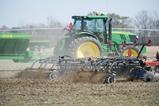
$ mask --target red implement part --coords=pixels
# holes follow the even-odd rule
[[[132,53],[130,47],[128,50],[128,57],[131,57]]]
[[[159,61],[149,61],[145,62],[147,64],[145,65],[154,66],[159,66]]]

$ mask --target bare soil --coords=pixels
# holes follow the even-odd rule
[[[0,106],[75,106],[124,106],[159,106],[159,80],[154,80],[156,81],[145,83],[147,82],[137,81],[133,82],[125,81],[119,81],[112,84],[102,84],[102,82],[104,75],[103,73],[88,72],[72,73],[68,73],[56,80],[49,80],[48,77],[49,71],[45,70],[27,70],[21,71],[18,69],[25,66],[18,64],[14,64],[15,68],[10,64],[10,69],[14,69],[13,73],[17,74],[12,77],[8,76],[8,71],[10,75],[12,70],[4,71],[4,69],[8,69],[7,65],[8,61],[4,63],[5,64],[1,63],[0,68],[2,70],[0,74]],[[158,46],[153,48],[147,48],[152,49],[148,54],[149,57],[154,56],[155,51],[153,50],[158,50]],[[2,75],[3,72],[7,75]],[[18,68],[17,70],[17,66],[19,66]]]
[[[105,73],[103,72],[97,72],[81,71],[77,72],[69,71],[71,72],[66,72],[65,74],[60,76],[57,78],[56,79],[56,80],[60,80],[61,82],[61,80],[73,83],[92,83],[96,84],[99,83],[103,83],[103,81],[105,77]],[[25,70],[20,72],[16,77],[16,78],[21,79],[45,79],[49,80],[49,73],[52,71],[45,70],[41,69],[43,70]]]
[[[18,78],[8,79],[0,79],[0,106],[36,106],[62,106],[60,105],[68,106],[75,105],[79,106],[83,105],[90,106],[110,106],[108,105],[115,106],[124,106],[122,105],[131,106],[150,106],[148,105],[154,106],[158,106],[159,104],[159,82],[157,81],[147,83],[142,81],[130,82],[126,81],[122,82],[117,82],[113,84],[103,84],[102,85],[101,80],[103,76],[103,73],[88,72],[81,72],[69,74],[65,74],[65,76],[61,76],[61,78],[57,80],[49,80],[48,77],[49,72],[45,70],[25,70],[27,71],[23,71],[16,77]]]
[[[159,82],[152,82],[148,83],[142,82],[124,82],[116,83],[108,85],[101,84],[79,83],[72,83],[64,81],[55,81],[43,79],[34,80],[24,79],[1,79],[0,82],[0,105],[3,106],[35,106],[54,106],[59,105],[59,106],[63,105],[68,106],[75,105],[79,106],[83,105],[90,106],[110,106],[108,105],[115,106],[124,106],[122,105],[129,106],[158,106],[159,104]]]

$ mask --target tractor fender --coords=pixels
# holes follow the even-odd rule
[[[79,38],[77,37],[83,37],[87,36],[95,38],[97,40],[99,39],[94,35],[91,33],[85,32],[81,32],[75,37]]]

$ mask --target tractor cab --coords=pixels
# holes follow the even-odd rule
[[[96,37],[97,37],[100,42],[105,42],[106,44],[107,38],[107,31],[108,23],[107,25],[108,21],[108,17],[104,15],[99,15],[97,16],[72,16],[73,20],[74,18],[73,30],[76,32],[83,32],[88,33],[95,36]]]
[[[105,26],[106,28],[105,23],[107,19],[107,17],[103,17],[99,16],[101,17],[97,17],[83,16],[74,16],[72,17],[74,20],[74,29],[77,30],[81,31],[94,32],[104,32],[105,30]]]

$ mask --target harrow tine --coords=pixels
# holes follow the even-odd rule
[[[33,68],[37,65],[35,64],[39,64],[41,65],[37,68],[40,69],[47,69],[53,72],[54,71],[56,70],[56,73],[63,73],[71,71],[81,71],[98,72],[104,72],[105,74],[105,78],[110,78],[115,77],[121,74],[123,73],[121,72],[129,73],[130,69],[132,69],[134,67],[140,66],[140,60],[135,58],[126,58],[122,57],[108,58],[98,58],[94,59],[88,58],[77,59],[73,58],[66,58],[62,56],[57,59],[55,59],[51,57],[45,59],[41,59],[36,61],[32,64],[31,68]],[[53,74],[52,72],[51,74]]]

